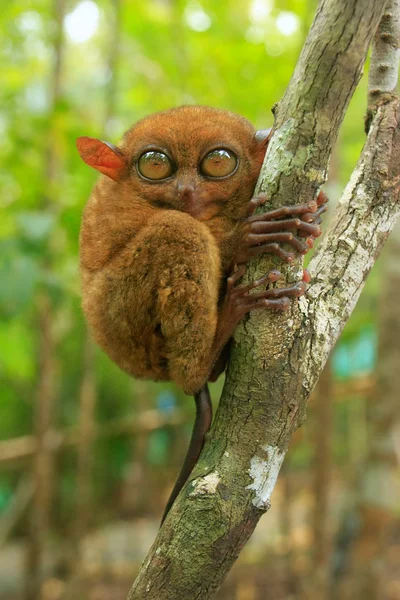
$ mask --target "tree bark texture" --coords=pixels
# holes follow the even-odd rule
[[[355,304],[367,275],[398,215],[398,190],[400,137],[398,127],[399,107],[394,96],[379,107],[361,158],[323,240],[310,265],[313,280],[306,298],[302,298],[285,314],[257,311],[239,325],[235,333],[226,383],[212,429],[198,463],[160,531],[129,594],[129,600],[206,600],[213,597],[261,517],[270,508],[270,498],[293,431],[304,421],[306,401],[315,385],[328,356]],[[269,146],[257,189],[266,192],[270,202],[267,208],[307,201],[314,196],[326,177],[329,157],[348,103],[359,80],[368,48],[384,11],[385,3],[374,0],[321,0],[313,24],[286,94],[275,110],[275,131]],[[263,257],[249,265],[248,278],[256,277],[277,265],[275,258]],[[301,262],[289,267],[279,266],[289,281],[301,278]]]

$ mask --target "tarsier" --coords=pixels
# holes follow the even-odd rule
[[[246,119],[226,111],[200,106],[185,106],[147,116],[128,130],[119,146],[88,137],[78,137],[77,146],[83,161],[103,174],[93,191],[84,212],[80,243],[83,308],[95,340],[121,369],[136,377],[161,381],[171,380],[196,399],[196,419],[188,452],[164,514],[164,518],[197,461],[213,416],[206,381],[216,379],[225,367],[228,343],[238,322],[250,311],[261,309],[286,310],[292,299],[303,295],[310,275],[305,270],[302,281],[279,289],[273,285],[282,275],[274,269],[258,280],[245,285],[239,283],[250,258],[270,251],[286,261],[294,260],[295,252],[305,254],[320,234],[320,216],[325,209],[326,196],[321,192],[318,198],[300,206],[284,207],[261,214],[254,211],[265,202],[265,196],[252,197],[269,139],[269,131],[256,131]],[[291,245],[292,252],[282,248],[281,243]]]

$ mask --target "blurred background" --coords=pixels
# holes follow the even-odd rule
[[[186,103],[207,104],[240,112],[261,129],[272,125],[271,107],[282,97],[316,9],[316,0],[198,0],[54,0],[9,0],[1,5],[0,170],[0,596],[1,600],[123,599],[156,533],[163,508],[185,452],[193,420],[193,401],[171,385],[134,381],[120,371],[90,342],[80,308],[78,262],[78,238],[81,213],[97,175],[79,161],[74,138],[84,134],[115,142],[134,121],[151,112]],[[399,496],[400,422],[400,316],[398,298],[400,287],[400,234],[391,237],[335,350],[310,404],[308,423],[297,432],[272,499],[272,508],[261,522],[218,595],[219,600],[302,599],[400,600],[400,507]],[[334,206],[356,162],[364,140],[363,117],[366,107],[366,80],[364,76],[351,103],[331,161],[327,191]],[[212,386],[213,399],[217,402],[222,384]]]

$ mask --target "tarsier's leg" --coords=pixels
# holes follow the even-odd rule
[[[156,304],[157,318],[160,324],[160,332],[165,341],[164,354],[167,361],[170,378],[183,388],[186,393],[191,394],[197,392],[206,381],[211,367],[211,358],[218,317],[218,297],[220,278],[220,259],[219,250],[213,237],[204,225],[187,214],[176,211],[167,211],[157,218],[148,229],[155,227],[153,264],[157,263],[158,283],[154,293]]]
[[[220,279],[220,253],[213,236],[203,224],[185,213],[174,211],[165,211],[152,220],[142,237],[141,243],[142,249],[146,244],[152,255],[152,268],[157,275],[154,279],[154,297],[157,321],[164,341],[163,354],[167,362],[170,378],[183,388],[185,392],[194,395],[196,407],[196,416],[191,439],[183,465],[166,506],[162,522],[198,460],[204,441],[204,437],[210,426],[212,417],[212,407],[206,383],[211,366],[212,349],[217,327],[218,311],[218,298]]]

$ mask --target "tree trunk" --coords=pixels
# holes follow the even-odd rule
[[[306,403],[328,356],[355,304],[367,275],[397,216],[399,193],[397,179],[400,175],[398,160],[400,137],[398,129],[399,109],[397,99],[392,95],[386,104],[379,107],[361,158],[326,235],[310,265],[313,282],[308,293],[285,314],[254,313],[236,329],[225,386],[212,429],[198,463],[164,523],[129,594],[129,600],[191,600],[212,598],[263,514],[268,510],[272,492],[292,434],[304,419]],[[265,191],[273,206],[308,201],[325,179],[330,153],[346,108],[360,76],[368,48],[384,10],[384,4],[373,0],[322,0],[287,92],[275,111],[275,133],[270,143],[257,189]],[[249,278],[257,277],[277,264],[274,259],[264,257],[249,266]],[[286,269],[287,280],[298,280],[302,269],[300,262]]]

